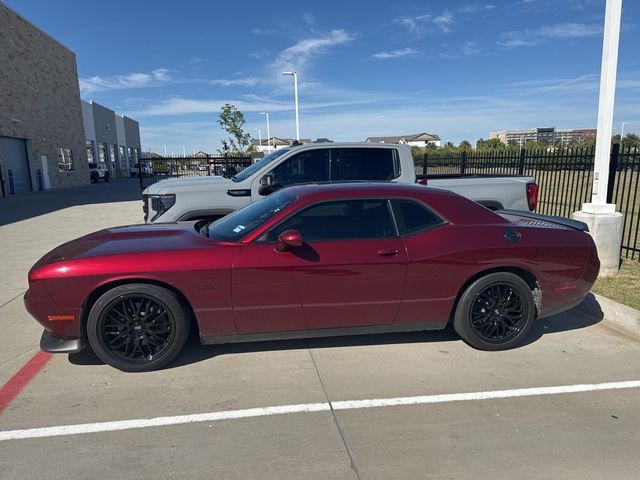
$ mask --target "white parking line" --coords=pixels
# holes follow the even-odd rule
[[[394,406],[428,404],[535,396],[640,388],[640,381],[623,381],[618,382],[518,389],[421,396],[330,402],[276,406],[196,414],[94,423],[59,426],[18,430],[0,431],[0,441],[51,437],[166,426],[224,420],[308,412],[361,409]]]

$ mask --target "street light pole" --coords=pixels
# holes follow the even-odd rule
[[[615,213],[615,205],[607,204],[606,200],[609,172],[610,151],[615,95],[619,38],[622,0],[607,0],[606,4],[603,47],[601,73],[600,90],[594,171],[594,178],[592,190],[592,202],[587,206],[589,213]]]
[[[632,122],[622,122],[621,125],[621,140],[620,138],[621,144],[624,136],[624,128],[625,124],[630,123]]]
[[[622,4],[622,0],[606,0],[600,85],[595,156],[591,203],[583,203],[582,210],[573,214],[573,218],[584,222],[588,225],[590,234],[594,240],[600,262],[599,276],[608,276],[617,274],[620,264],[620,251],[623,233],[623,215],[616,211],[616,204],[607,202],[607,193],[609,181],[611,142],[617,68],[619,38]]]
[[[294,100],[295,110],[296,132],[296,140],[298,141],[300,140],[299,127],[299,115],[298,92],[298,75],[296,71],[291,72],[282,72],[281,71],[282,75],[286,75],[293,76],[294,80]]]
[[[271,138],[270,133],[269,113],[267,112],[261,112],[261,114],[266,116],[267,130],[267,135],[268,137],[267,140],[269,154],[271,152],[271,148],[270,139]]]

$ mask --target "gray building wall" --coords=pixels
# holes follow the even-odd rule
[[[90,183],[85,148],[85,143],[75,54],[0,2],[0,137],[14,137],[26,140],[28,160],[33,189],[38,190],[36,172],[43,169],[42,156],[46,156],[45,160],[51,187],[58,188]],[[59,171],[57,151],[59,147],[72,148],[74,169],[70,171]],[[0,167],[6,182],[7,174],[0,151]]]
[[[141,147],[140,132],[138,122],[126,116],[123,116],[124,121],[126,141],[128,146],[138,148],[140,151]]]

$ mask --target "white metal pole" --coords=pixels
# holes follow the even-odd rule
[[[259,140],[260,150],[261,152],[262,144],[261,131],[259,127],[258,129]]]
[[[299,116],[298,93],[298,77],[297,72],[293,72],[294,80],[294,97],[295,107],[296,129],[296,140],[298,141],[300,140],[299,125]]]
[[[267,128],[267,143],[268,149],[267,149],[269,153],[271,152],[270,135],[269,115],[269,113],[267,112],[260,112],[261,115],[265,115],[266,116]]]
[[[611,213],[615,211],[615,206],[605,208],[609,173],[610,154],[617,67],[619,37],[622,0],[607,0],[606,5],[603,46],[600,87],[597,131],[593,186],[592,191],[592,208],[586,208],[593,213]]]
[[[622,122],[621,125],[621,142],[622,144],[622,140],[624,137],[624,127],[626,123],[631,123],[629,122]]]
[[[167,154],[167,149],[165,144],[164,146],[164,155],[166,158]]]
[[[186,150],[184,144],[183,147],[183,157],[186,157]]]
[[[268,144],[268,148],[269,154],[271,151],[271,140],[270,129],[269,114],[267,111],[266,116],[267,126]]]
[[[293,76],[294,80],[294,105],[295,109],[296,131],[296,139],[298,142],[300,138],[299,131],[299,118],[298,95],[298,88],[297,75],[298,75],[296,71],[287,71],[285,72],[281,72],[282,75]]]

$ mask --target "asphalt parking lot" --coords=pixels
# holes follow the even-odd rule
[[[458,479],[462,478],[637,479],[640,468],[640,341],[607,328],[594,300],[567,313],[538,321],[522,348],[504,352],[479,352],[465,345],[451,330],[428,332],[201,347],[193,337],[175,362],[162,371],[128,375],[104,365],[89,351],[71,355],[37,356],[41,328],[25,311],[22,302],[28,268],[45,252],[63,242],[102,227],[143,221],[138,182],[127,180],[0,201],[0,302],[0,406],[0,478],[271,478],[374,479],[407,478]]]

